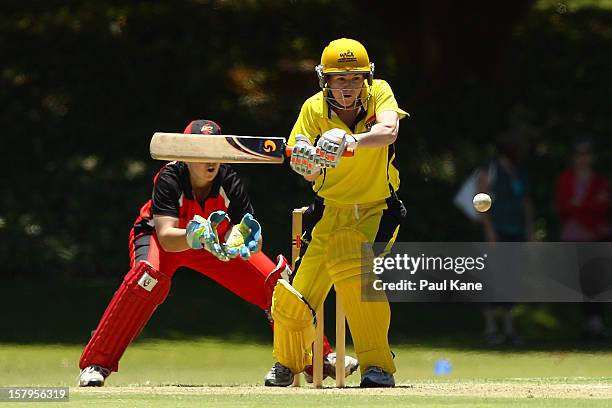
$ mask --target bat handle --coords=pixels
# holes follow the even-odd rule
[[[354,155],[354,149],[349,149],[351,148],[347,149],[343,152],[342,157],[353,157]],[[286,146],[285,149],[285,155],[286,157],[290,157],[292,153],[293,147],[294,146]]]

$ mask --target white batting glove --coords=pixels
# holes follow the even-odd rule
[[[296,172],[304,176],[309,176],[319,173],[321,168],[318,164],[318,149],[314,146],[313,146],[308,138],[302,135],[296,135],[296,143],[293,147],[290,162],[291,168]]]
[[[349,145],[349,139],[351,139],[351,145],[356,145],[356,138],[352,135],[348,134],[343,130],[339,128],[334,128],[323,133],[321,137],[317,142],[317,146],[319,149],[319,153],[318,164],[324,168],[335,168],[338,164],[342,155]]]

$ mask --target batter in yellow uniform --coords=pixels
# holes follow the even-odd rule
[[[333,285],[343,303],[361,371],[361,387],[391,387],[395,385],[393,374],[396,370],[388,342],[388,331],[390,323],[390,309],[386,298],[368,302],[361,299],[361,282],[371,271],[361,266],[371,257],[389,249],[397,234],[405,209],[397,196],[400,181],[395,159],[394,143],[397,138],[400,120],[409,114],[399,108],[389,84],[383,80],[373,78],[374,68],[363,45],[352,39],[342,38],[331,42],[324,50],[320,64],[316,68],[322,90],[305,101],[290,136],[289,145],[293,145],[291,168],[312,182],[316,198],[304,216],[306,231],[298,269],[291,284],[281,283],[275,289],[272,312],[275,323],[274,354],[277,361],[266,377],[266,386],[286,386],[291,384],[294,376],[311,363],[311,345],[314,337],[313,311],[318,309]],[[355,152],[353,157],[342,157],[346,150]],[[362,251],[362,243],[377,244],[367,246]]]

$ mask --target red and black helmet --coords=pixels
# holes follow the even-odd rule
[[[185,134],[195,134],[216,135],[221,134],[221,129],[219,125],[213,121],[202,119],[194,120],[189,123],[183,132]]]

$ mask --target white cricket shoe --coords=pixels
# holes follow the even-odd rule
[[[110,376],[110,370],[100,366],[96,365],[91,365],[80,371],[79,382],[79,387],[98,386],[103,386],[106,377]]]

